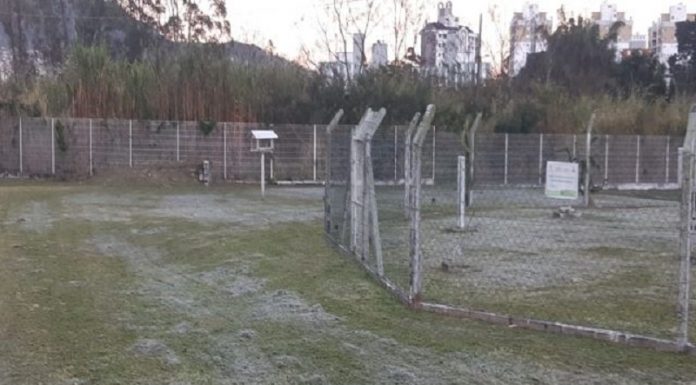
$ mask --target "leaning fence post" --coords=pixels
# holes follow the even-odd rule
[[[52,175],[56,175],[55,154],[55,120],[53,117],[51,120],[51,169]]]
[[[89,121],[89,173],[90,177],[94,175],[93,158],[93,122],[91,118]]]
[[[422,295],[422,257],[420,241],[420,224],[421,220],[420,211],[422,146],[426,135],[431,127],[435,112],[435,105],[429,105],[414,137],[412,143],[413,148],[412,153],[413,160],[411,165],[412,169],[411,173],[413,178],[410,188],[411,209],[409,247],[410,253],[410,298],[411,302],[420,302]]]
[[[23,176],[23,134],[22,130],[23,126],[22,118],[20,115],[19,122],[19,170],[20,176]]]
[[[685,149],[679,149],[682,156],[682,198],[680,210],[680,217],[681,221],[680,230],[680,268],[679,283],[678,306],[678,315],[679,319],[677,343],[680,348],[684,349],[689,346],[689,313],[691,269],[691,241],[693,205],[694,203],[694,155],[692,151]]]

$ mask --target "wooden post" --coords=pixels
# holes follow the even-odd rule
[[[413,134],[419,123],[421,115],[420,113],[416,113],[413,118],[408,127],[405,136],[404,179],[404,215],[408,218],[410,214],[410,208],[411,200],[410,195],[411,191],[410,187],[412,182],[412,146]]]
[[[93,122],[91,118],[89,121],[89,174],[91,178],[94,174],[93,159]]]
[[[467,180],[466,175],[467,171],[466,162],[466,156],[458,156],[458,170],[457,174],[458,180],[458,201],[459,215],[458,226],[461,230],[466,228],[466,208],[467,202],[466,195],[467,189],[466,184]]]
[[[422,258],[420,240],[420,226],[421,218],[420,214],[422,145],[426,135],[432,124],[435,112],[435,105],[429,105],[413,139],[412,146],[412,172],[413,180],[409,187],[411,190],[410,196],[411,202],[410,235],[409,239],[410,259],[410,292],[409,296],[411,301],[416,303],[421,301],[422,295]]]
[[[19,119],[19,170],[20,176],[23,176],[23,124],[21,116]]]
[[[325,230],[327,234],[330,234],[332,230],[332,221],[331,223],[332,215],[331,199],[332,173],[332,154],[333,144],[332,140],[334,131],[338,125],[344,113],[343,110],[339,110],[326,128],[325,145],[325,158],[324,197],[325,221]]]
[[[52,175],[56,175],[56,171],[55,150],[55,119],[51,119],[51,169]]]
[[[591,147],[592,133],[596,116],[594,112],[590,119],[587,129],[586,138],[585,164],[584,187],[584,201],[585,207],[590,207],[591,203],[590,190],[591,186],[590,182],[591,172]]]
[[[678,299],[678,315],[679,319],[677,343],[682,348],[687,348],[689,344],[689,318],[691,254],[691,246],[692,218],[694,199],[694,154],[690,150],[684,149],[679,149],[682,156],[682,198],[680,210],[680,217],[681,221],[680,230],[680,254],[681,260],[680,267]]]

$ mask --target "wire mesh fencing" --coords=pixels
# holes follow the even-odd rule
[[[379,239],[364,231],[359,237],[371,245],[368,255],[359,254],[360,262],[374,273],[380,253],[384,270],[377,278],[394,288],[416,308],[476,318],[516,326],[581,335],[588,335],[607,340],[678,350],[688,346],[686,335],[696,333],[696,322],[688,323],[688,315],[694,316],[694,289],[684,282],[691,270],[684,265],[685,254],[690,254],[690,233],[685,236],[684,211],[692,212],[687,222],[693,221],[693,190],[693,159],[683,166],[679,151],[682,138],[659,136],[547,135],[477,134],[473,151],[466,150],[458,133],[432,129],[421,147],[419,206],[413,206],[405,189],[406,142],[394,146],[378,140],[371,142],[370,154],[373,159],[396,158],[405,165],[397,167],[396,183],[375,183],[375,197]],[[327,197],[331,212],[328,236],[351,253],[357,252],[351,245],[351,200],[351,169],[358,153],[352,152],[349,127],[330,138],[331,170],[335,182],[327,186]],[[578,168],[577,195],[560,199],[546,190],[549,162],[573,164]],[[395,130],[397,138],[405,138],[406,127]],[[414,250],[413,231],[419,232],[419,241]],[[418,223],[414,223],[413,210],[419,210]],[[413,289],[420,274],[420,288]],[[375,172],[384,165],[375,162]],[[437,151],[428,151],[433,142]]]

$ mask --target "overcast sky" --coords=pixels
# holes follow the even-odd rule
[[[312,50],[317,60],[325,60],[327,55],[317,47],[317,42],[321,40],[317,25],[324,14],[321,8],[332,0],[227,0],[234,39],[249,42],[265,47],[271,39],[277,52],[291,59],[296,59],[303,45]],[[484,47],[496,46],[496,31],[486,11],[492,6],[497,6],[502,17],[503,28],[507,29],[513,12],[520,11],[525,1],[499,0],[453,0],[454,13],[465,24],[475,28],[480,13],[484,13]],[[670,5],[679,4],[679,0],[612,0],[619,10],[626,12],[628,16],[634,20],[634,33],[647,34],[647,29],[658,18],[660,13],[667,13]],[[547,12],[556,20],[556,11],[563,4],[568,15],[588,15],[593,11],[598,11],[602,0],[538,0],[541,10]],[[389,25],[385,25],[383,29],[374,31],[368,38],[368,46],[373,41],[379,39],[390,41]],[[437,17],[437,0],[426,0],[429,4],[426,11],[427,18],[432,21]],[[686,5],[689,12],[696,13],[696,0],[681,0]],[[390,45],[390,57],[394,54]]]

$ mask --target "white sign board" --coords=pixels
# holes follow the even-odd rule
[[[559,162],[547,161],[546,178],[546,185],[545,192],[546,196],[551,198],[573,200],[578,199],[579,195],[578,189],[579,185],[579,168],[578,163]]]

